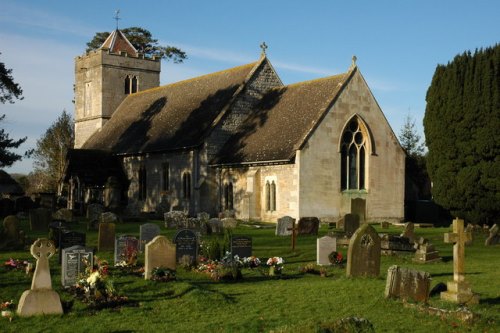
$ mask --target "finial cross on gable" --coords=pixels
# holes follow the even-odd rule
[[[262,54],[265,55],[266,53],[266,51],[268,47],[266,43],[264,41],[260,46],[260,47],[262,50]]]
[[[121,18],[119,17],[120,11],[118,8],[115,12],[115,16],[113,17],[116,21],[116,29],[118,29],[118,22]]]
[[[464,230],[464,221],[460,219],[456,218],[453,222],[453,233],[444,233],[444,243],[454,243],[453,250],[453,257],[454,279],[457,282],[464,281],[465,277],[465,271],[464,266],[465,258],[465,246],[466,242],[472,240],[472,234]]]

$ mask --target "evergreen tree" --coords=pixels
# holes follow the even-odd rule
[[[187,57],[186,53],[176,47],[170,46],[163,46],[158,44],[158,40],[153,38],[151,32],[141,27],[128,27],[130,28],[120,29],[120,30],[127,38],[137,51],[149,56],[155,56],[164,59],[169,59],[176,63],[182,63]],[[110,32],[97,32],[91,41],[87,43],[87,52],[93,50],[99,49],[110,34]]]
[[[433,184],[432,193],[435,201],[452,212],[451,213],[475,223],[500,223],[500,136],[498,132],[500,126],[500,44],[492,47],[458,55],[446,65],[438,65],[426,96],[427,104],[424,120],[424,130],[428,149],[427,168]]]
[[[42,137],[37,141],[36,148],[33,155],[34,159],[35,173],[40,175],[36,177],[38,182],[35,187],[39,190],[55,192],[58,188],[59,181],[63,175],[66,161],[66,156],[68,149],[72,148],[74,144],[74,127],[72,117],[64,110],[55,122],[50,126]]]

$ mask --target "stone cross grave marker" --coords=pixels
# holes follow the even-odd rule
[[[476,304],[479,300],[477,295],[473,294],[468,284],[465,280],[465,244],[471,237],[470,233],[466,233],[464,229],[464,221],[457,218],[453,221],[453,233],[444,233],[444,243],[453,243],[453,281],[447,281],[447,291],[441,293],[441,299],[454,302],[461,304],[467,303],[472,304]]]
[[[58,250],[59,248],[59,263],[61,263],[62,257],[62,250],[76,245],[83,246],[87,245],[86,244],[86,234],[75,231],[62,231],[60,235]]]
[[[171,242],[164,236],[156,236],[152,241],[148,242],[145,246],[145,280],[151,279],[152,270],[156,267],[160,267],[167,268],[172,270],[176,270],[176,246]]]
[[[400,237],[404,237],[408,238],[410,243],[413,244],[414,242],[415,237],[414,230],[414,224],[411,222],[409,222],[405,224],[405,228],[403,232],[404,233],[401,233]]]
[[[191,264],[193,264],[197,261],[198,249],[198,239],[196,235],[192,230],[186,229],[181,229],[173,236],[173,241],[176,245],[176,258],[177,262],[186,255],[189,259]]]
[[[291,229],[289,228],[292,228],[294,223],[295,223],[295,219],[289,216],[280,217],[277,221],[275,233],[276,236],[290,236],[291,234]]]
[[[91,248],[78,245],[69,247],[62,249],[61,282],[64,287],[68,287],[74,285],[78,280],[79,274],[84,273],[87,267],[93,267],[93,249]]]
[[[356,231],[359,227],[360,226],[359,217],[357,214],[353,214],[349,213],[344,216],[344,231],[348,237],[351,237]]]
[[[237,255],[240,259],[253,256],[252,255],[252,238],[247,236],[232,236],[231,239],[231,254],[233,258]]]
[[[298,233],[298,227],[296,227],[295,220],[292,223],[292,227],[287,230],[291,231],[291,245],[292,251],[294,251],[296,247],[296,241]]]
[[[52,289],[51,278],[49,264],[49,258],[55,254],[56,249],[52,241],[45,238],[39,238],[31,245],[30,252],[37,261],[35,270],[32,281],[31,289],[23,292],[19,301],[17,312],[19,316],[27,316],[47,314],[62,314],[63,312],[59,295]]]
[[[380,270],[381,244],[380,238],[374,228],[368,224],[363,224],[353,235],[350,240],[348,251],[346,275],[350,277],[362,276],[375,277],[379,276]]]
[[[136,260],[139,250],[139,240],[133,236],[123,235],[116,238],[115,243],[114,261],[115,265],[118,263],[123,262],[130,263],[130,260],[135,258]]]
[[[327,236],[323,236],[325,237],[318,238],[317,241],[317,264],[320,265],[331,265],[329,258],[330,253],[337,251],[336,246],[336,239],[335,237]]]
[[[393,265],[388,270],[385,292],[385,297],[388,298],[392,297],[395,298],[400,298],[405,300],[410,299],[419,302],[428,302],[431,278],[429,273],[414,270]]]
[[[147,223],[140,226],[140,251],[143,252],[147,243],[160,234],[160,228],[158,225],[151,223]]]
[[[439,253],[431,243],[429,243],[427,239],[421,237],[415,243],[416,252],[413,261],[422,263],[426,263],[433,262],[441,260]]]
[[[98,240],[98,251],[109,251],[114,249],[115,235],[115,224],[113,223],[100,223],[99,225]]]
[[[299,219],[298,226],[298,235],[316,235],[318,234],[319,224],[319,219],[316,217],[303,217]]]

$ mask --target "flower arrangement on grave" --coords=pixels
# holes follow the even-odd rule
[[[281,275],[283,269],[284,263],[284,262],[283,258],[279,257],[270,257],[267,261],[266,263],[269,267],[269,276],[277,276]]]
[[[125,258],[123,260],[115,264],[115,266],[120,267],[132,267],[137,265],[138,253],[137,248],[131,244],[128,244],[123,250],[121,254],[121,258]]]
[[[225,256],[219,261],[204,258],[200,258],[200,263],[197,269],[198,272],[204,273],[210,276],[214,281],[218,281],[237,280],[242,278],[242,274],[241,270],[244,266],[244,262],[237,255],[232,257],[230,252],[226,252]]]
[[[260,259],[254,256],[249,257],[243,258],[243,261],[244,267],[247,267],[252,269],[257,268],[261,266],[261,262]]]
[[[176,273],[175,271],[168,268],[162,267],[154,267],[152,271],[151,276],[151,280],[162,282],[166,282],[176,280]]]
[[[13,301],[13,300],[9,301],[8,301],[0,303],[1,315],[3,317],[9,318],[9,320],[12,320],[14,313],[15,309],[15,305]]]
[[[4,263],[4,266],[9,269],[16,270],[27,270],[28,266],[31,266],[31,269],[33,269],[33,266],[29,261],[25,260],[18,260],[11,258],[9,260]]]
[[[333,266],[343,267],[344,260],[343,256],[341,252],[333,251],[328,256],[328,258],[330,262]]]

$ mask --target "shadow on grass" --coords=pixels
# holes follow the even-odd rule
[[[442,256],[442,261],[445,262],[453,261],[453,256]]]
[[[447,276],[453,276],[453,272],[449,272],[445,273],[436,273],[432,274],[431,273],[432,277]],[[464,274],[469,275],[477,275],[484,274],[481,272],[467,272]]]
[[[490,298],[480,299],[480,302],[481,304],[496,305],[500,304],[500,297],[496,297],[494,298]]]

